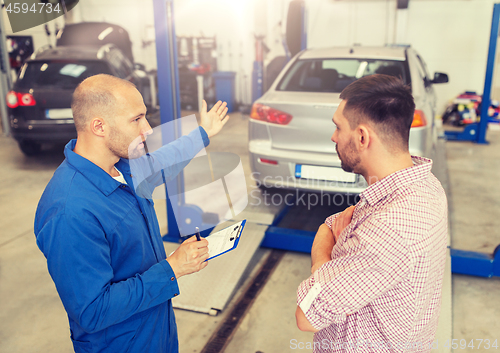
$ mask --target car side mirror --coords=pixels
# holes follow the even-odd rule
[[[134,65],[134,69],[137,70],[147,71],[146,70],[145,65],[141,63],[135,63]]]
[[[444,73],[436,72],[434,75],[434,79],[430,81],[433,84],[437,84],[450,82],[449,81],[448,75]]]

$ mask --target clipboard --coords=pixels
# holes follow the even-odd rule
[[[246,220],[236,223],[217,232],[211,234],[205,238],[209,243],[208,247],[209,249],[209,258],[205,261],[207,261],[233,250],[237,247],[244,227],[246,223]]]

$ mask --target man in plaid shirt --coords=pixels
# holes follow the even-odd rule
[[[387,75],[371,75],[360,79],[348,86],[340,95],[342,101],[333,117],[336,129],[332,137],[344,171],[362,174],[370,186],[361,194],[358,204],[330,217],[319,227],[311,251],[312,263],[311,276],[298,287],[296,316],[298,328],[314,332],[314,352],[428,352],[435,347],[434,339],[438,323],[447,243],[447,200],[442,186],[431,172],[432,160],[411,156],[408,149],[409,134],[415,107],[411,93],[401,80]]]

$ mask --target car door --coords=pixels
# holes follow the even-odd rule
[[[435,123],[436,107],[437,100],[434,89],[432,85],[430,76],[428,72],[427,67],[421,56],[417,52],[412,50],[414,67],[417,71],[418,83],[418,90],[420,93],[419,99],[416,99],[416,109],[422,110],[426,116],[427,124],[427,131],[425,151],[425,155],[429,156],[432,150],[435,146],[437,142],[437,132]]]
[[[434,88],[432,82],[431,84],[432,78],[426,64],[422,57],[417,53],[416,52],[417,61],[420,65],[421,69],[423,72],[426,91],[429,101],[430,102],[434,112],[435,112],[436,108],[437,100]]]

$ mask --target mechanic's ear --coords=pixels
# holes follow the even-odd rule
[[[98,136],[104,136],[105,132],[105,125],[106,125],[103,119],[99,117],[95,117],[97,118],[93,118],[90,123],[90,129],[92,133]]]

